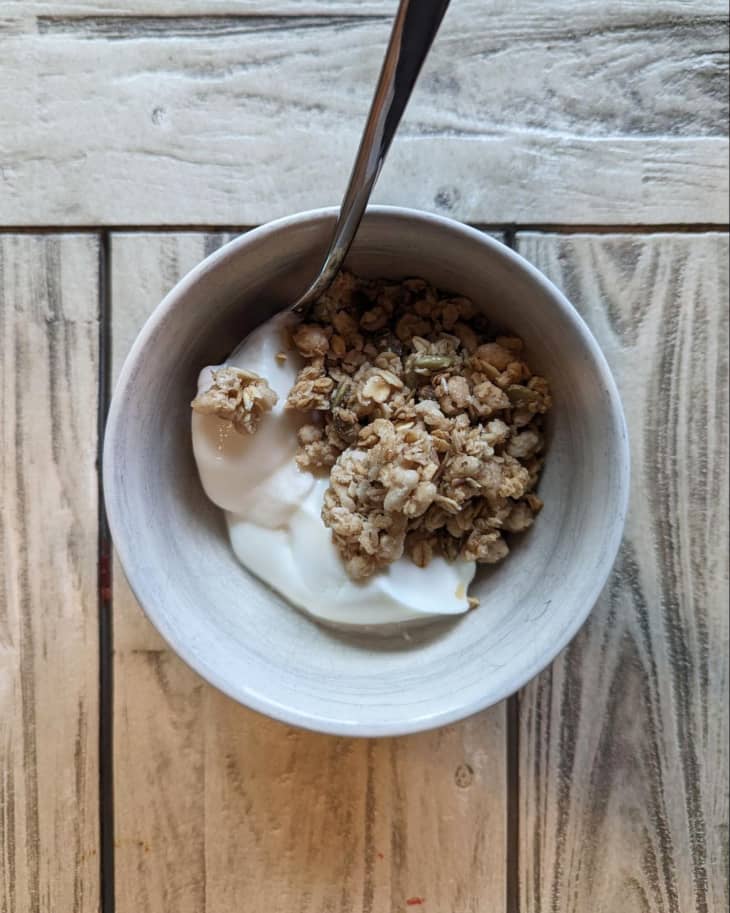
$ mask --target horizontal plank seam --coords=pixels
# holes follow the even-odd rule
[[[464,222],[469,226],[482,231],[501,233],[520,233],[529,232],[549,234],[621,234],[684,233],[689,234],[730,233],[730,224],[710,222],[704,223],[617,223],[603,224],[539,223],[503,223]],[[110,223],[103,225],[78,224],[74,225],[0,225],[0,234],[51,234],[58,235],[81,234],[98,234],[104,232],[111,234],[130,234],[217,233],[242,234],[260,226],[203,223],[137,224]]]

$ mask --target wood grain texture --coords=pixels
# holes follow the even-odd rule
[[[392,17],[395,7],[393,0],[244,0],[198,0],[193,7],[188,0],[65,0],[62,4],[57,0],[1,0],[0,9],[8,19],[33,19],[38,16],[129,16],[140,15],[187,16],[195,18],[210,16],[243,16],[261,14],[283,16],[289,15],[346,14],[356,15],[377,13]],[[680,6],[683,0],[675,0],[675,5]]]
[[[203,2],[192,11],[180,2],[55,3],[0,1],[4,78],[0,83],[0,129],[0,206],[5,224],[254,224],[291,212],[339,202],[346,183],[388,33],[394,3],[284,2],[276,5]],[[727,222],[727,6],[719,0],[592,0],[577,7],[571,0],[531,0],[517,5],[491,0],[461,0],[451,6],[376,192],[376,200],[443,212],[474,223],[609,223]]]
[[[3,565],[0,581],[0,912],[5,913],[95,913],[98,909],[98,768],[97,483],[96,479],[98,328],[98,240],[92,236],[4,236],[0,238],[0,547]]]
[[[715,913],[727,907],[728,821],[728,474],[728,240],[726,236],[560,237],[519,236],[519,249],[566,290],[599,339],[622,390],[633,449],[633,494],[625,540],[612,578],[586,627],[551,669],[530,685],[521,696],[521,910],[532,913]]]
[[[114,721],[116,903],[118,913],[206,913],[206,820],[204,786],[205,730],[203,699],[208,686],[171,651],[143,614],[126,581],[116,556],[113,573],[114,651]],[[132,341],[153,308],[182,275],[225,240],[225,236],[194,233],[177,236],[114,235],[111,249],[112,353],[112,382],[116,378]]]
[[[117,913],[229,913],[234,909],[283,913],[377,913],[409,909],[408,901],[424,900],[423,909],[459,913],[505,912],[506,792],[505,718],[502,705],[457,726],[403,739],[372,741],[328,737],[291,729],[242,708],[207,685],[167,650],[144,618],[118,570],[115,579],[115,787],[117,818]],[[224,240],[219,234],[117,235],[112,235],[112,298],[115,369],[147,314],[180,275]]]

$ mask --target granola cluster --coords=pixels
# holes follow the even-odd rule
[[[521,532],[529,527],[543,504],[534,492],[543,463],[542,416],[552,407],[548,381],[533,374],[522,356],[523,343],[518,337],[496,335],[481,312],[466,298],[444,297],[420,278],[399,282],[364,280],[343,272],[314,308],[309,322],[300,324],[292,334],[293,344],[306,361],[288,397],[287,407],[318,414],[319,421],[300,428],[297,462],[302,469],[331,474],[322,514],[352,578],[362,580],[406,554],[419,566],[426,566],[435,554],[492,564],[504,558],[510,550],[503,534]]]
[[[201,392],[191,403],[192,409],[203,414],[213,414],[224,420],[230,421],[239,433],[254,434],[262,417],[276,405],[278,397],[266,380],[253,372],[227,366],[212,372],[212,385],[206,390]]]

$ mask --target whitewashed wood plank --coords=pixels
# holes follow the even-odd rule
[[[187,0],[0,0],[0,17],[16,20],[28,20],[40,16],[68,17],[73,16],[159,16],[196,18],[210,16],[243,17],[253,15],[284,16],[291,15],[361,15],[380,14],[392,17],[396,6],[395,0],[199,0],[193,5]],[[675,0],[677,6],[681,5],[681,0]]]
[[[0,15],[9,18],[18,18],[41,15],[75,16],[80,15],[163,15],[171,16],[244,15],[263,13],[274,15],[301,14],[381,13],[390,16],[394,13],[398,0],[197,0],[193,6],[188,0],[0,0]],[[652,5],[658,15],[689,18],[708,13],[722,14],[727,12],[727,5],[721,0],[657,0]],[[560,21],[563,12],[559,0],[550,0],[541,4],[534,0],[526,0],[521,4],[511,3],[504,4],[504,15],[511,17],[515,22],[522,22],[528,17],[542,23],[549,20]],[[573,13],[573,22],[579,26],[588,18],[604,17],[609,18],[612,14],[610,6],[600,0],[585,0]],[[636,14],[643,17],[646,13],[646,4],[641,0],[624,0],[620,8],[627,15]]]
[[[128,16],[96,13],[75,18],[63,7],[21,19],[6,2],[0,8],[6,30],[0,112],[9,129],[0,130],[0,219],[7,224],[255,224],[289,212],[338,202],[349,172],[389,28],[388,17],[377,13],[352,16],[351,7],[335,5],[329,15],[286,4],[269,14],[258,7],[196,18],[172,3]],[[377,200],[444,212],[471,222],[574,223],[725,222],[728,217],[726,12],[716,0],[586,3],[578,9],[568,0],[506,4],[493,0],[461,0],[450,9],[376,193]]]
[[[112,326],[111,377],[113,386],[134,339],[152,310],[185,273],[233,236],[225,233],[208,234],[201,232],[176,234],[114,234],[111,258],[111,297],[113,304]],[[113,566],[114,584],[114,614],[123,620],[116,622],[114,636],[115,648],[120,655],[128,651],[157,651],[166,649],[165,643],[145,617],[124,579],[123,572],[115,553]],[[125,701],[124,696],[117,695],[118,701]],[[137,818],[133,812],[130,817],[133,822]]]
[[[205,788],[207,817],[220,829],[215,841],[207,830],[206,865],[208,908],[213,913],[228,913],[237,898],[250,897],[251,908],[276,913],[338,911],[370,913],[416,909],[468,913],[505,912],[505,745],[502,707],[441,731],[392,740],[356,740],[325,737],[288,729],[245,712],[212,690],[209,695]],[[225,758],[225,773],[209,766],[211,758]]]
[[[625,541],[612,578],[586,627],[554,666],[526,689],[521,698],[521,909],[528,913],[715,913],[727,905],[728,761],[728,326],[728,237],[713,234],[636,237],[519,237],[519,249],[563,287],[597,334],[623,393],[633,452],[633,492]]]
[[[209,689],[193,671],[169,651],[136,602],[115,555],[113,575],[114,649],[114,735],[116,907],[119,913],[158,913],[174,906],[175,913],[206,913],[205,735],[205,692]],[[148,314],[182,275],[225,240],[223,236],[194,233],[182,235],[113,235],[111,248],[112,382],[116,379],[127,352]]]
[[[0,579],[0,912],[67,911],[95,913],[99,905],[98,750],[97,495],[96,473],[98,332],[98,240],[92,236],[0,236],[0,547],[3,566]]]
[[[205,20],[209,17],[245,18],[262,16],[283,17],[294,15],[313,16],[366,15],[378,14],[391,19],[397,7],[397,0],[198,0],[193,7],[187,0],[63,0],[0,0],[0,16],[3,22],[18,21],[35,21],[37,17],[70,18],[164,17],[200,20],[200,31],[206,30]],[[498,14],[502,28],[509,29],[516,35],[524,34],[528,24],[536,39],[554,36],[555,28],[564,28],[566,10],[571,12],[570,23],[576,35],[587,30],[651,22],[677,26],[707,17],[727,17],[727,4],[722,0],[656,0],[649,6],[642,0],[610,0],[588,0],[576,7],[569,5],[569,0],[525,0],[521,3],[498,4],[492,0],[488,0],[481,12],[488,15]],[[461,0],[448,11],[448,21],[462,14],[456,8],[464,5],[467,0]]]
[[[501,706],[457,726],[405,739],[372,741],[331,738],[293,730],[248,711],[210,688],[168,650],[141,613],[118,568],[114,583],[115,649],[115,782],[117,842],[117,910],[121,913],[158,913],[174,906],[176,913],[228,913],[246,899],[248,909],[270,913],[407,910],[407,900],[425,899],[428,909],[476,913],[505,911],[506,765],[504,710]],[[115,371],[145,316],[180,275],[224,239],[220,234],[112,234],[112,331]]]

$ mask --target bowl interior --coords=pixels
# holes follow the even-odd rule
[[[105,493],[114,540],[130,582],[145,611],[176,651],[204,676],[239,701],[289,722],[331,732],[378,735],[414,731],[461,718],[512,693],[552,660],[584,620],[605,581],[620,541],[628,483],[626,434],[618,398],[605,362],[583,322],[556,289],[512,252],[479,233],[443,219],[396,210],[376,209],[367,215],[347,263],[352,270],[367,276],[422,276],[440,288],[473,298],[496,322],[524,338],[530,365],[551,380],[555,404],[550,422],[548,459],[538,490],[546,505],[533,529],[518,542],[504,563],[480,572],[475,587],[481,608],[453,622],[434,624],[414,631],[408,639],[334,633],[299,613],[238,564],[230,549],[221,512],[208,502],[199,483],[191,451],[189,405],[200,366],[221,361],[242,337],[282,302],[294,300],[315,271],[333,227],[332,212],[309,214],[266,226],[227,245],[182,281],[150,318],[127,360],[113,401],[105,445]]]

